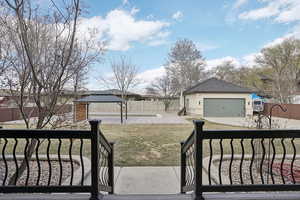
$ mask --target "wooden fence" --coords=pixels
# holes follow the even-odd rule
[[[18,108],[0,108],[0,122],[12,121],[17,120],[21,120],[22,118],[20,111]],[[26,115],[30,115],[30,117],[37,117],[38,115],[38,109],[35,107],[25,107],[24,110],[26,114]],[[72,105],[68,105],[64,105],[61,109],[60,107],[59,114],[68,113],[68,112],[72,112]]]
[[[275,117],[300,120],[300,104],[279,104],[288,111],[284,112],[278,107],[274,107],[272,112],[272,116]],[[273,105],[276,105],[272,103],[265,103],[264,105],[264,109],[263,113],[266,115],[268,115],[270,114],[270,110]]]

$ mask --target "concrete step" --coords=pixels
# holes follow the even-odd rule
[[[160,195],[150,194],[148,195],[144,194],[142,195],[139,194],[135,195],[112,195],[104,196],[103,200],[192,200],[192,196],[191,195],[175,194],[168,194]]]

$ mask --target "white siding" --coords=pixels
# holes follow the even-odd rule
[[[198,93],[194,94],[190,94],[185,96],[186,100],[188,99],[189,103],[189,108],[187,108],[187,113],[190,114],[195,114],[199,115],[203,117],[203,113],[204,111],[203,106],[204,98],[240,98],[245,99],[245,106],[246,116],[251,116],[253,115],[252,100],[250,94],[236,93]]]

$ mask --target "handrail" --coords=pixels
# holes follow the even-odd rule
[[[295,139],[300,138],[300,130],[207,130],[203,130],[204,122],[199,120],[194,122],[195,127],[193,132],[186,141],[181,143],[181,194],[190,191],[194,191],[195,199],[203,199],[202,192],[234,192],[277,191],[300,191],[300,175],[299,171],[300,167],[296,165],[294,161],[298,158]],[[204,178],[202,172],[204,167],[208,177],[208,183],[203,182]],[[227,164],[223,162],[227,160]],[[270,175],[272,179],[268,179]]]
[[[290,138],[292,137],[296,138],[300,138],[300,130],[296,130],[292,129],[294,130],[206,130],[201,132],[201,138],[206,139],[230,139],[235,138],[233,139],[244,138]]]
[[[192,132],[188,138],[182,143],[182,148],[183,152],[186,152],[189,147],[194,143],[194,131],[192,131]]]
[[[99,131],[100,141],[100,142],[104,147],[104,149],[105,147],[108,152],[109,150],[109,154],[110,153],[113,147],[112,147],[111,143],[109,143],[107,139],[105,137],[101,131]]]
[[[113,143],[109,143],[101,131],[99,127],[101,121],[90,121],[91,130],[34,130],[28,129],[24,130],[18,129],[0,129],[0,160],[4,160],[4,178],[0,179],[0,193],[69,193],[79,193],[86,192],[91,193],[91,200],[97,200],[101,199],[101,192],[109,192],[111,195],[114,191],[113,174]],[[86,146],[90,146],[91,152],[91,165],[86,165],[87,159],[83,157]],[[84,183],[88,172],[87,166],[91,166],[91,184]],[[32,172],[31,164],[37,163],[37,171]],[[55,180],[53,176],[54,171],[58,176]],[[58,162],[54,166],[53,162]],[[78,170],[74,167],[79,166]],[[22,159],[21,163],[18,159]]]
[[[42,130],[28,129],[22,130],[24,129],[0,129],[0,138],[47,138],[56,139],[60,138],[87,139],[91,138],[91,131],[83,130]]]

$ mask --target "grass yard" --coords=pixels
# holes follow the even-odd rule
[[[180,142],[185,140],[191,133],[193,129],[193,123],[188,124],[148,124],[126,125],[101,125],[101,129],[106,138],[110,141],[115,141],[115,165],[120,166],[166,166],[179,165],[180,155]],[[226,126],[205,121],[204,129],[246,129],[240,127]],[[69,140],[64,140],[62,150],[66,154],[68,154]],[[74,154],[79,153],[79,141],[74,141],[73,150]],[[89,156],[90,154],[90,148],[87,140],[84,146],[85,150],[84,155]],[[45,153],[47,145],[47,141],[44,141],[41,147],[41,153]],[[50,150],[54,153],[57,152],[57,146],[55,145],[56,141],[52,141],[53,146]],[[23,152],[24,146],[20,142],[18,146],[19,152]],[[4,126],[4,128],[21,128],[23,127],[8,126]],[[13,148],[14,141],[10,141],[9,149]],[[2,144],[1,142],[0,147],[2,150]]]
[[[124,126],[118,125],[103,125],[102,128],[104,135],[111,141],[116,141],[115,154],[116,165],[125,166],[166,166],[179,165],[180,155],[180,142],[185,140],[191,133],[193,129],[193,123],[190,124],[179,124],[175,125],[169,124],[157,124],[153,125],[149,124],[139,125],[128,125]],[[205,125],[205,129],[243,129],[240,127],[235,127],[206,122]]]

